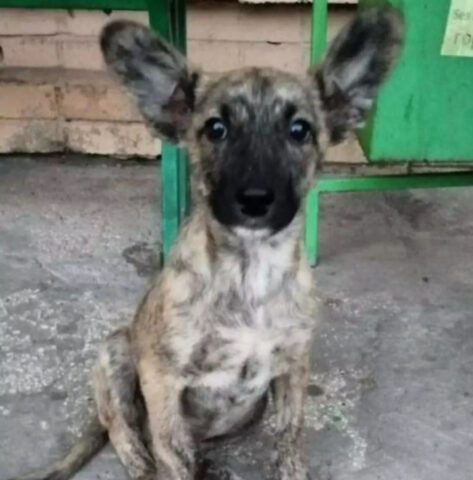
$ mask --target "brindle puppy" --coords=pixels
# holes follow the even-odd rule
[[[315,171],[329,143],[339,142],[347,132],[360,126],[399,50],[401,39],[401,21],[392,11],[371,10],[360,15],[337,37],[323,63],[303,78],[273,70],[256,68],[209,76],[189,69],[184,58],[148,28],[125,20],[111,23],[102,31],[101,44],[106,64],[135,98],[142,113],[158,137],[188,146],[194,174],[194,210],[182,229],[167,263],[140,304],[132,324],[114,333],[103,345],[93,376],[98,415],[90,430],[64,460],[27,478],[58,480],[70,477],[109,438],[132,480],[193,480],[197,473],[195,454],[198,443],[235,432],[251,421],[271,390],[276,413],[275,449],[278,455],[273,478],[284,480],[306,480],[308,476],[302,447],[303,409],[308,373],[308,352],[312,331],[317,322],[314,287],[301,242],[303,199],[313,182]]]

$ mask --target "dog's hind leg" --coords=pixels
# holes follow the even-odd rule
[[[110,440],[117,454],[132,480],[151,480],[156,478],[156,472],[152,457],[147,448],[145,436],[146,413],[139,390],[139,385],[136,370],[131,351],[128,328],[115,331],[101,347],[97,364],[94,370],[92,379],[95,399],[101,424],[107,429]]]

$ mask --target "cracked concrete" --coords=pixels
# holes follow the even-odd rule
[[[306,409],[308,457],[313,477],[321,480],[470,480],[473,474],[473,261],[473,191],[466,189],[450,190],[334,195],[323,198],[321,262],[315,271],[322,299],[321,322],[313,347],[313,366]],[[41,159],[3,157],[0,161],[0,480],[37,467],[61,454],[86,421],[91,406],[87,382],[97,343],[114,327],[129,320],[157,264],[159,231],[157,165],[120,163],[81,159]],[[262,480],[270,455],[270,416],[252,437],[223,446],[212,454],[232,464],[245,480]],[[77,480],[125,480],[125,474],[109,447],[77,475]]]

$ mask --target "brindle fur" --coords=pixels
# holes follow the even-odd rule
[[[361,123],[400,48],[400,20],[393,12],[376,10],[362,14],[339,35],[323,63],[303,79],[274,70],[253,68],[214,76],[191,71],[181,56],[145,27],[129,22],[115,22],[106,27],[101,39],[106,63],[133,95],[147,121],[160,137],[187,145],[194,170],[194,207],[163,269],[140,304],[132,324],[115,332],[103,345],[92,377],[100,425],[64,460],[44,472],[24,478],[64,480],[103,444],[104,429],[132,480],[192,480],[199,474],[195,454],[199,443],[237,432],[253,421],[271,391],[276,414],[275,445],[277,456],[273,478],[281,480],[307,480],[307,469],[303,451],[303,410],[309,367],[308,360],[311,335],[317,323],[315,289],[301,242],[303,219],[301,205],[329,142],[336,142]],[[262,220],[240,218],[233,209],[235,186],[247,179],[274,189],[273,214]],[[298,144],[288,141],[288,124],[295,115],[310,124],[310,136]],[[220,116],[229,128],[225,142],[211,142],[205,132],[207,119]],[[229,474],[217,473],[214,478],[235,478]]]

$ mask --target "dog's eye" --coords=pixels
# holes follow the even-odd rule
[[[226,137],[227,133],[227,129],[223,121],[219,118],[215,117],[207,120],[204,127],[207,138],[212,142],[217,142],[222,140]]]
[[[296,143],[301,144],[307,141],[311,133],[311,129],[310,124],[306,121],[302,119],[298,119],[291,122],[289,129],[289,135],[291,139]]]

